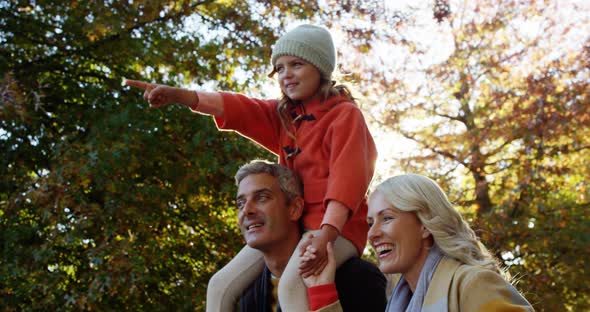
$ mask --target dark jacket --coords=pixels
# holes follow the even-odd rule
[[[340,302],[344,311],[367,311],[384,312],[387,303],[386,292],[386,278],[378,269],[374,264],[356,257],[348,260],[337,269],[336,274],[336,286]],[[272,312],[272,284],[270,280],[271,276],[270,271],[265,267],[262,274],[245,290],[239,301],[239,306],[238,311],[245,312]]]

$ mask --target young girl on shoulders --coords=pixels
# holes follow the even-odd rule
[[[236,131],[278,155],[280,163],[295,171],[303,180],[305,205],[302,223],[306,232],[280,279],[278,289],[279,302],[283,311],[308,311],[306,288],[299,274],[307,276],[320,272],[327,263],[326,246],[331,241],[334,245],[337,266],[349,258],[361,254],[366,243],[368,227],[366,220],[367,208],[365,196],[373,174],[377,154],[375,145],[362,114],[349,90],[331,79],[336,65],[336,54],[331,35],[326,28],[310,25],[301,25],[288,32],[277,41],[272,52],[271,63],[283,95],[280,100],[263,100],[232,93],[195,91],[127,79],[127,85],[145,90],[144,97],[154,107],[177,103],[189,107],[194,111],[213,116],[219,129]],[[234,259],[212,277],[208,285],[207,298],[207,311],[230,311],[243,290],[259,275],[263,267],[261,252],[245,246]],[[317,252],[314,258],[300,263],[301,254],[309,245]]]

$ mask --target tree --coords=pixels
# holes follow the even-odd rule
[[[194,83],[238,91],[255,86],[258,78],[269,71],[267,55],[286,16],[301,17],[315,10],[315,4],[230,1],[188,1],[42,2],[2,1],[0,5],[0,17],[2,25],[0,59],[2,99],[0,110],[0,145],[3,152],[0,168],[0,238],[3,252],[0,262],[1,310],[202,310],[207,280],[211,274],[228,261],[242,244],[235,222],[233,176],[238,166],[256,157],[275,157],[232,133],[218,134],[210,119],[198,118],[178,106],[149,112],[139,92],[124,90],[120,84],[123,76],[177,85]]]
[[[556,21],[556,4],[522,4],[511,0],[498,3],[474,2],[447,6],[445,14],[433,14],[440,23],[434,30],[441,38],[450,37],[450,48],[437,44],[435,52],[421,42],[408,36],[408,41],[391,49],[402,50],[401,66],[370,68],[371,77],[380,77],[384,83],[367,90],[380,96],[373,109],[382,128],[395,131],[418,146],[417,153],[401,158],[399,163],[405,171],[425,173],[436,178],[464,210],[487,246],[493,250],[519,282],[518,286],[539,310],[583,310],[589,307],[588,286],[576,280],[588,274],[588,264],[583,261],[590,253],[587,246],[590,223],[585,212],[589,205],[588,196],[589,153],[590,109],[588,103],[590,75],[588,67],[590,41],[585,37],[581,47],[567,42],[572,27],[590,29],[588,20],[574,13],[570,24]],[[401,31],[403,37],[416,28]],[[382,94],[386,94],[390,102],[384,103]],[[355,64],[367,68],[370,64]],[[539,29],[531,33],[525,29]]]
[[[280,30],[295,18],[328,24],[350,47],[340,47],[339,61],[354,89],[363,91],[362,105],[390,136],[397,132],[418,146],[418,151],[407,153],[398,163],[405,171],[422,172],[438,180],[467,215],[484,241],[503,260],[537,310],[583,310],[588,308],[588,285],[578,282],[588,277],[589,203],[588,20],[571,8],[565,23],[559,16],[563,10],[553,3],[421,2],[407,9],[396,8],[394,1],[325,1],[322,5],[307,1],[0,2],[0,306],[2,310],[203,310],[207,279],[243,245],[235,226],[233,175],[237,166],[255,157],[275,157],[231,133],[218,134],[210,120],[192,115],[177,106],[149,112],[140,94],[120,87],[122,76],[176,85],[197,85],[234,91],[261,90],[260,77],[270,71],[267,55]],[[422,39],[433,33],[449,46],[437,45],[434,48]],[[427,16],[420,15],[420,3],[427,3]],[[536,26],[539,32],[521,31]]]

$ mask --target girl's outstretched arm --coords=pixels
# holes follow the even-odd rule
[[[159,84],[155,84],[137,80],[132,80],[124,79],[122,84],[144,90],[143,98],[150,103],[151,108],[155,108],[168,105],[175,103],[188,107],[203,114],[212,115],[216,117],[223,117],[223,101],[221,95],[216,92],[200,92]]]

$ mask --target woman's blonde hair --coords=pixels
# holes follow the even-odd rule
[[[337,85],[335,81],[321,77],[320,84],[317,94],[320,98],[321,103],[323,103],[333,96],[342,96],[352,103],[356,103],[355,99],[347,86],[341,84]],[[292,118],[290,115],[290,108],[300,104],[293,100],[283,93],[282,97],[279,101],[277,108],[277,111],[282,125],[288,135],[295,140],[294,129],[292,122]]]
[[[435,243],[443,253],[466,264],[480,266],[504,275],[496,260],[453,206],[439,185],[431,179],[424,176],[413,174],[406,174],[389,178],[377,186],[376,192],[380,192],[393,207],[406,212],[415,212],[420,221],[432,235]]]

